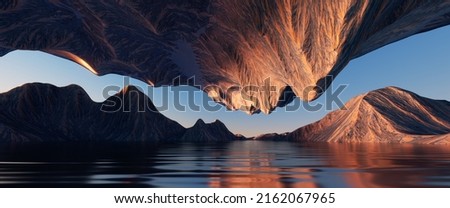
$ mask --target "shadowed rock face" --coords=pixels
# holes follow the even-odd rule
[[[419,96],[411,92],[397,88],[391,87],[378,90],[357,97],[348,102],[345,106],[347,110],[343,109],[331,113],[321,120],[317,122],[301,128],[284,137],[289,140],[306,141],[347,142],[379,142],[402,143],[425,143],[429,144],[450,143],[450,102],[437,100],[433,100]]]
[[[238,137],[231,134],[225,126],[218,121],[214,124],[205,124],[206,128],[186,129],[176,122],[169,119],[158,112],[149,98],[133,86],[128,86],[119,93],[109,98],[102,103],[94,103],[81,87],[73,85],[61,88],[46,84],[33,83],[22,86],[0,95],[0,134],[1,142],[13,142],[17,143],[30,142],[65,142],[69,141],[90,142],[162,142],[171,141],[204,142],[212,141],[211,136],[220,136],[222,141],[226,141],[238,139]],[[197,134],[190,134],[193,130]]]
[[[305,100],[316,99],[333,79],[324,79],[329,75],[336,76],[350,60],[388,44],[415,34],[450,24],[450,0],[421,1],[357,0],[324,1],[306,0],[164,0],[149,1],[141,0],[128,1],[124,0],[109,1],[87,0],[5,0],[0,2],[0,56],[17,49],[28,50],[39,50],[73,60],[98,75],[113,73],[128,75],[157,86],[179,84],[174,79],[178,77],[183,82],[195,75],[197,85],[217,101],[232,109],[238,109],[252,113],[261,111],[266,113],[291,101],[294,94]],[[242,86],[259,86],[258,90],[250,87],[243,97],[240,93]],[[267,77],[273,87],[267,85]],[[205,88],[210,85],[219,86]]]
[[[13,142],[44,141],[140,141],[155,142],[173,137],[179,137],[186,131],[181,125],[165,117],[157,111],[149,99],[132,86],[126,88],[116,95],[109,98],[102,103],[94,103],[81,87],[73,85],[63,88],[59,88],[51,85],[34,83],[22,86],[0,96],[0,137],[4,140]]]

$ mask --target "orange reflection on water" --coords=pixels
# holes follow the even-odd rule
[[[285,161],[281,164],[275,161],[286,158],[286,156],[269,152],[273,143],[250,143],[242,145],[231,145],[221,154],[226,154],[228,159],[212,168],[214,173],[209,176],[209,187],[241,188],[276,188],[287,187],[306,188],[342,186],[349,187],[425,187],[430,175],[445,175],[441,170],[440,166],[445,166],[445,163],[438,163],[441,156],[443,161],[448,158],[450,146],[387,144],[314,144],[302,145],[298,147],[285,147],[285,154],[291,154],[287,157],[301,158],[308,161],[306,164],[295,164],[299,160]],[[250,145],[262,145],[258,147],[245,146]],[[311,163],[311,168],[307,166]]]
[[[438,171],[439,167],[435,170],[433,166],[433,161],[439,159],[439,156],[447,155],[450,151],[450,146],[444,145],[424,145],[402,144],[372,144],[327,144],[323,150],[330,154],[330,159],[327,161],[329,166],[335,168],[351,170],[343,174],[345,182],[351,187],[373,188],[382,187],[421,187],[427,179],[427,175],[439,174],[438,172],[434,173],[432,171]],[[431,167],[424,167],[423,164],[427,164]],[[427,171],[420,171],[423,167]],[[417,160],[421,160],[419,164]],[[431,161],[428,164],[427,160]]]
[[[245,145],[239,146],[232,145],[230,151],[226,153],[230,159],[220,166],[216,166],[212,169],[216,172],[223,172],[219,174],[214,174],[209,177],[209,187],[216,188],[266,188],[268,187],[273,188],[296,187],[300,188],[319,187],[314,183],[311,173],[311,169],[303,168],[290,168],[276,167],[273,163],[276,158],[275,154],[268,153],[265,151],[258,151],[259,147],[254,151]],[[287,176],[291,179],[295,180],[297,182],[291,183],[283,182]]]

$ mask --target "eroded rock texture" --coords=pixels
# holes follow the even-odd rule
[[[303,141],[338,142],[346,143],[351,142],[390,143],[413,143],[436,144],[450,144],[450,102],[441,100],[434,100],[422,97],[405,90],[393,87],[390,87],[373,91],[363,95],[354,98],[345,105],[346,109],[339,110],[331,113],[319,121],[301,128],[283,137],[288,140]]]
[[[217,101],[232,109],[240,109],[251,113],[260,111],[268,113],[276,107],[285,105],[292,100],[294,94],[305,100],[316,99],[332,80],[324,78],[329,75],[336,76],[350,60],[393,42],[409,36],[450,24],[450,0],[393,1],[389,0],[341,0],[337,1],[295,0],[136,0],[1,0],[0,5],[0,56],[17,49],[28,50],[39,50],[75,61],[98,75],[114,73],[130,76],[157,86],[178,84],[177,76],[183,83],[195,75],[197,85]],[[246,86],[261,86],[257,88],[247,88],[244,97],[239,92]],[[266,85],[268,77],[273,87]],[[218,86],[204,88],[209,85]]]

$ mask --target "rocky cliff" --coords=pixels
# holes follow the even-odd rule
[[[24,50],[39,50],[72,60],[98,75],[113,73],[131,76],[153,85],[175,85],[194,77],[196,81],[187,82],[202,89],[217,101],[232,109],[238,109],[252,113],[261,111],[267,113],[276,107],[285,105],[292,100],[294,94],[304,100],[316,99],[329,85],[333,79],[326,76],[336,77],[351,59],[361,56],[385,45],[413,35],[450,24],[450,0],[417,1],[365,0],[318,1],[314,0],[180,0],[114,0],[108,1],[86,0],[4,0],[0,3],[0,56],[17,49]]]

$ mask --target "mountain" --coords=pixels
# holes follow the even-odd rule
[[[236,135],[229,131],[223,123],[218,120],[210,124],[206,124],[203,120],[199,119],[194,126],[188,129],[187,130],[181,139],[181,141],[191,141],[196,142],[200,141],[209,142],[219,142],[230,141],[238,139],[245,139],[244,137]]]
[[[186,129],[176,122],[167,118],[158,111],[149,98],[134,86],[128,86],[118,93],[101,103],[93,102],[81,87],[74,85],[60,88],[47,84],[32,83],[27,84],[0,95],[0,137],[2,142],[65,142],[72,141],[83,142],[87,141],[92,142],[106,141],[117,142],[159,142],[172,141],[201,142],[210,141],[214,135],[219,135],[224,140],[232,140],[240,138],[230,133],[223,123],[218,121],[203,128],[198,128],[194,125],[195,130]],[[194,134],[188,132],[196,132],[199,137]],[[202,130],[207,131],[202,134]]]
[[[14,89],[6,93],[0,94],[0,137],[2,142],[12,142],[16,143],[29,142],[98,142],[102,141],[115,142],[220,142],[247,139],[243,136],[232,134],[222,122],[218,121],[208,124],[202,120],[198,120],[195,125],[187,129],[159,113],[149,98],[135,87],[131,86],[126,87],[120,92],[101,103],[93,102],[81,87],[74,85],[60,88],[47,84],[31,83]],[[331,113],[321,120],[317,122],[298,129],[291,133],[262,135],[254,138],[256,140],[284,140],[318,142],[377,142],[400,143],[450,143],[450,102],[428,99],[394,86],[370,92],[354,98],[346,104],[344,108]]]
[[[0,0],[0,56],[15,50],[38,50],[74,61],[94,73],[100,75],[111,73],[127,75],[156,86],[167,85],[177,85],[182,82],[198,87],[219,102],[231,109],[242,110],[250,113],[263,112],[267,113],[292,101],[295,96],[308,101],[316,99],[351,60],[391,43],[413,35],[450,24],[450,0],[406,1],[378,0],[340,0],[336,1],[298,0],[137,0],[130,1],[65,0]],[[196,77],[193,83],[190,77]]]
[[[354,98],[345,105],[345,109],[338,110],[329,114],[319,121],[301,128],[287,135],[286,139],[290,140],[301,141],[342,142],[377,142],[400,143],[426,143],[430,144],[445,143],[450,143],[450,102],[425,98],[408,91],[394,87],[387,87],[387,88],[376,90]]]

